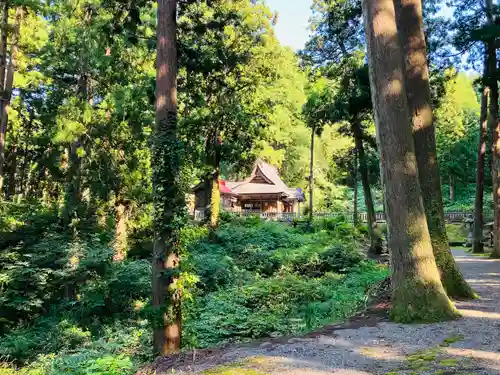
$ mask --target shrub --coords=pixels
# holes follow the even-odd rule
[[[71,289],[76,295],[80,285],[85,285],[85,281],[90,279],[94,280],[100,276],[106,274],[111,266],[111,259],[113,251],[107,244],[102,243],[98,235],[94,235],[84,240],[78,239],[74,240],[63,234],[47,234],[36,243],[28,247],[12,247],[0,254],[0,281],[3,291],[0,297],[0,333],[10,326],[15,326],[20,320],[29,321],[44,312],[51,306],[66,298]]]
[[[142,319],[154,312],[150,305],[151,275],[150,255],[151,233],[147,226],[149,220],[146,213],[132,227],[136,230],[133,241],[138,250],[132,258],[116,264],[112,260],[112,231],[78,232],[78,236],[68,235],[51,227],[36,229],[37,239],[10,241],[0,254],[0,329],[4,329],[0,342],[0,357],[25,367],[17,372],[21,375],[44,375],[133,374],[139,363],[150,360],[151,335],[150,322]],[[253,217],[241,219],[228,216],[223,220],[214,240],[209,241],[207,227],[193,225],[183,228],[180,240],[183,258],[180,281],[185,300],[184,313],[184,342],[189,346],[205,347],[223,342],[245,340],[258,337],[302,332],[351,314],[364,302],[366,288],[387,273],[366,260],[357,250],[357,244],[364,236],[359,229],[339,218],[317,221],[309,232],[282,223],[265,222]],[[38,222],[36,217],[27,220],[28,215],[18,211],[10,221],[3,220],[2,229],[13,232],[24,230],[26,222]],[[6,366],[6,371],[18,371]]]
[[[326,273],[332,272],[337,273],[348,273],[358,268],[366,263],[365,256],[358,251],[355,247],[341,243],[335,243],[321,251],[310,253],[306,253],[301,257],[294,260],[292,269],[299,274],[310,277],[318,277]]]
[[[206,347],[230,341],[239,341],[271,335],[293,334],[317,327],[328,322],[343,318],[353,313],[365,302],[365,290],[373,283],[386,277],[387,270],[369,265],[360,272],[347,276],[335,274],[327,274],[320,278],[305,278],[291,274],[260,280],[250,285],[231,288],[210,294],[187,306],[185,329],[185,334],[191,346]]]

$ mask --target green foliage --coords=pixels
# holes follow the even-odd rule
[[[457,75],[453,72],[448,72],[449,77],[445,85],[445,93],[442,97],[440,107],[435,111],[436,141],[442,179],[447,182],[452,178],[466,185],[475,181],[475,166],[477,155],[477,149],[479,122],[479,105],[470,79],[464,74]]]
[[[386,270],[378,268],[366,260],[357,249],[362,236],[356,228],[340,218],[318,221],[313,232],[305,232],[301,229],[286,226],[282,224],[251,219],[245,219],[240,222],[222,225],[217,234],[217,243],[194,241],[189,249],[191,262],[200,279],[198,297],[187,304],[185,331],[189,345],[205,347],[227,341],[246,340],[271,334],[289,334],[311,329],[327,322],[347,316],[357,309],[364,300],[366,287],[386,275]]]
[[[365,267],[361,272],[344,277],[336,274],[326,274],[318,278],[307,278],[294,274],[286,274],[257,281],[249,285],[221,290],[198,300],[196,304],[188,306],[188,314],[192,317],[185,326],[191,345],[204,347],[223,342],[256,338],[271,334],[275,335],[294,334],[315,328],[323,324],[349,316],[365,302],[366,288],[374,282],[387,276],[386,270],[372,267]]]
[[[132,374],[141,363],[151,360],[151,310],[150,306],[151,270],[150,261],[138,258],[112,263],[112,235],[108,230],[92,227],[78,231],[78,237],[60,230],[56,221],[46,225],[53,212],[42,207],[11,205],[3,208],[2,233],[12,239],[2,243],[0,263],[2,335],[0,342],[0,358],[23,367],[18,370],[9,367],[8,371],[19,374],[39,375],[88,374]],[[265,222],[258,218],[228,218],[215,234],[215,241],[209,241],[207,227],[192,225],[181,230],[180,247],[183,258],[181,281],[185,303],[184,315],[185,345],[199,347],[272,335],[303,332],[349,315],[365,303],[367,287],[387,275],[387,271],[367,261],[358,250],[363,241],[363,233],[340,216],[333,219],[317,220],[310,231],[284,223]],[[150,220],[140,215],[133,228],[146,228]]]

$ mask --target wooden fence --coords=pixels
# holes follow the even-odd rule
[[[241,210],[232,212],[241,217],[257,216],[263,219],[282,221],[291,221],[295,219],[304,219],[308,218],[308,215],[285,212],[262,212],[259,210]],[[445,220],[450,223],[455,223],[464,222],[465,218],[472,218],[472,212],[444,212]],[[314,218],[336,218],[342,216],[353,222],[354,217],[352,212],[315,212],[313,215]],[[204,219],[204,212],[201,210],[195,210],[194,215],[194,221],[200,221]],[[365,223],[368,221],[368,214],[365,212],[360,212],[358,215],[358,221]],[[385,222],[385,213],[381,212],[376,212],[376,222]]]

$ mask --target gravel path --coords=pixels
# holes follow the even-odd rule
[[[482,298],[477,300],[455,303],[464,317],[456,321],[432,324],[405,325],[386,322],[381,322],[373,326],[366,326],[354,329],[334,329],[325,331],[315,337],[294,338],[280,343],[266,342],[254,347],[242,346],[214,353],[199,360],[191,361],[175,371],[169,370],[161,373],[162,364],[157,367],[157,374],[258,375],[321,375],[328,374],[351,375],[400,375],[432,374],[437,375],[455,374],[480,375],[500,374],[500,261],[473,256],[461,250],[455,250],[454,255],[467,280]],[[228,367],[212,367],[217,363],[226,363]]]

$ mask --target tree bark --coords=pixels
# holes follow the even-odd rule
[[[221,198],[219,182],[220,174],[220,162],[221,152],[220,148],[221,144],[220,133],[216,130],[212,139],[212,149],[211,154],[209,157],[213,171],[212,175],[210,177],[210,191],[209,218],[210,236],[213,241],[215,238],[215,231],[217,230],[219,223]]]
[[[388,243],[391,254],[392,305],[391,314],[392,319],[399,322],[438,321],[456,318],[457,312],[443,288],[433,254],[431,242],[423,205],[411,128],[411,118],[406,95],[402,54],[399,44],[393,0],[363,0],[362,4],[367,42],[371,92],[374,109],[378,145],[380,153],[387,214],[388,234]]]
[[[353,200],[353,221],[354,225],[358,225],[359,218],[358,213],[358,151],[356,147],[354,150],[354,158],[353,179],[353,185],[354,189]]]
[[[63,216],[64,224],[67,226],[71,224],[72,220],[78,217],[79,210],[82,198],[82,193],[81,189],[82,181],[82,163],[81,150],[85,146],[80,135],[70,144],[69,151],[68,166],[66,176],[66,186]],[[87,56],[82,56],[83,66],[77,84],[77,95],[82,102],[89,101],[89,79],[88,75],[89,69]],[[87,12],[84,19],[87,27],[91,24],[92,12]]]
[[[371,190],[369,181],[369,177],[367,163],[364,148],[362,137],[362,130],[361,125],[358,120],[355,120],[353,124],[354,135],[359,161],[359,168],[363,190],[365,204],[367,212],[367,226],[371,244],[369,250],[370,254],[380,255],[382,252],[382,242],[376,231],[376,218]]]
[[[448,244],[444,214],[441,185],[437,153],[431,101],[427,55],[427,50],[422,21],[422,0],[394,0],[400,44],[403,54],[406,95],[411,117],[418,175],[428,227],[431,238],[434,256],[441,275],[441,280],[448,295],[454,298],[471,298],[475,295],[462,276],[456,264]]]
[[[119,200],[115,206],[115,231],[114,248],[113,261],[118,262],[125,260],[127,255],[128,241],[128,209],[127,204],[123,201]]]
[[[219,183],[219,179],[220,173],[218,166],[215,172],[214,171],[213,177],[211,183],[211,198],[210,217],[210,221],[209,223],[211,231],[214,232],[218,228],[220,212],[220,203],[221,199]]]
[[[449,199],[451,202],[455,202],[455,177],[452,175],[450,175],[449,178]]]
[[[27,193],[29,189],[29,181],[28,166],[30,161],[28,149],[28,145],[31,143],[31,139],[33,128],[33,118],[34,116],[32,111],[29,111],[29,117],[27,122],[25,126],[26,138],[24,146],[23,155],[23,161],[21,169],[20,178],[20,195],[23,199],[29,195]]]
[[[0,3],[2,7],[2,19],[0,27],[1,34],[0,45],[0,100],[3,101],[5,88],[5,79],[7,68],[7,49],[8,27],[8,23],[9,1],[5,0]],[[6,128],[4,128],[0,116],[0,198],[3,191],[3,172],[5,160],[5,148]],[[4,111],[0,111],[0,115],[1,117]]]
[[[313,220],[313,199],[314,177],[314,153],[315,131],[315,127],[312,127],[311,132],[310,155],[310,164],[309,187],[309,223],[311,224]]]
[[[488,77],[490,89],[489,116],[492,126],[493,141],[492,148],[492,173],[494,225],[493,232],[494,237],[493,246],[491,257],[500,258],[500,126],[498,110],[499,91],[497,77],[496,41],[497,39],[493,38],[487,42]],[[494,27],[495,23],[493,13],[493,4],[492,0],[485,0],[485,6],[487,18],[487,22],[490,27]]]
[[[487,80],[487,53],[485,55],[483,78],[483,84],[481,98],[480,123],[476,175],[476,185],[474,211],[473,245],[472,249],[473,253],[484,253],[483,235],[484,219],[484,195],[485,173],[485,160],[487,136],[488,110],[488,104],[489,88],[486,82]]]
[[[14,143],[10,148],[9,158],[9,167],[8,169],[9,173],[8,184],[6,188],[6,199],[10,200],[15,196],[16,192],[16,177],[17,171],[18,165],[17,167],[18,149]]]
[[[180,231],[185,212],[185,191],[181,176],[182,146],[177,135],[177,61],[176,20],[177,0],[158,0],[157,17],[157,60],[156,91],[156,121],[152,149],[152,169],[154,217],[153,292],[152,303],[158,313],[158,318],[155,322],[153,342],[155,351],[162,355],[178,352],[181,346],[181,290],[178,284],[180,257]]]
[[[79,150],[82,145],[79,139],[70,145],[68,165],[66,180],[66,187],[63,218],[66,226],[70,225],[73,219],[75,219],[77,215],[77,208],[82,200],[81,187],[81,182],[82,178],[81,171],[81,158],[79,154]]]

